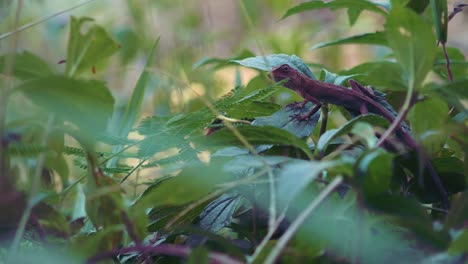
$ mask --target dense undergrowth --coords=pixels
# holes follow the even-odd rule
[[[116,105],[112,87],[95,71],[103,71],[108,61],[120,53],[122,63],[129,63],[125,56],[130,54],[125,41],[119,43],[105,28],[87,17],[70,17],[66,58],[59,64],[65,66],[58,70],[54,62],[28,51],[5,53],[0,58],[1,82],[0,217],[0,262],[23,263],[102,262],[127,263],[167,263],[187,261],[191,263],[272,263],[278,260],[288,263],[462,263],[468,259],[467,127],[468,80],[466,59],[458,48],[446,46],[448,21],[463,9],[463,3],[450,10],[445,1],[395,1],[379,4],[368,1],[309,1],[286,10],[283,18],[314,9],[346,10],[352,26],[364,10],[385,20],[385,25],[377,31],[316,44],[312,49],[348,44],[378,45],[388,53],[381,59],[367,61],[350,69],[333,71],[323,65],[311,63],[291,54],[258,54],[246,49],[230,58],[207,58],[193,63],[193,73],[170,85],[196,96],[193,103],[186,112],[146,116],[142,110],[144,99],[159,72],[154,70],[160,39],[154,39],[130,98],[125,105]],[[377,147],[378,137],[394,124],[378,115],[350,113],[340,106],[326,105],[308,120],[297,119],[314,107],[309,103],[302,108],[286,105],[299,97],[271,80],[267,72],[282,64],[290,64],[311,78],[344,86],[352,79],[390,94],[389,100],[411,127],[413,137],[421,146],[419,150],[391,151]],[[216,85],[212,78],[194,77],[204,71],[214,72],[225,68],[236,68],[234,89],[220,97],[202,95],[190,85],[190,77],[201,79],[205,86]],[[445,204],[430,174],[425,170],[423,157],[429,157],[447,193],[450,205]],[[259,73],[246,84],[239,73],[246,67],[256,69]],[[1,43],[14,43],[15,34],[1,36]]]

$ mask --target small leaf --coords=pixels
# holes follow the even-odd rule
[[[440,95],[440,98],[453,105],[460,111],[463,112],[467,111],[467,107],[461,103],[461,100],[465,100],[468,99],[468,89],[465,88],[468,87],[468,78],[467,78],[433,87],[432,91]]]
[[[420,16],[409,9],[396,6],[392,8],[385,27],[386,36],[389,45],[392,49],[395,57],[403,69],[404,69],[408,79],[407,82],[409,88],[419,89],[422,85],[422,83],[433,64],[436,50],[436,39],[431,26]]]
[[[375,126],[386,127],[389,125],[389,121],[380,116],[372,114],[365,115],[361,115],[349,121],[344,125],[337,129],[329,130],[322,135],[319,140],[317,144],[317,149],[321,154],[325,151],[327,146],[335,139],[343,135],[345,135],[351,132],[355,124],[359,122],[365,122]]]
[[[5,73],[6,65],[10,59],[13,64],[12,67],[12,74],[17,78],[23,80],[29,80],[35,78],[46,77],[54,74],[47,63],[33,53],[26,51],[22,53],[15,54],[9,55],[4,55],[0,57],[0,72]],[[11,58],[8,56],[12,56]]]
[[[313,50],[325,47],[333,46],[337,45],[354,44],[360,44],[375,45],[388,46],[387,41],[384,32],[376,32],[372,33],[367,33],[344,38],[332,41],[319,43],[311,47],[310,46],[310,50]]]
[[[336,0],[328,2],[316,1],[310,1],[302,3],[298,5],[287,10],[282,19],[301,12],[312,10],[328,8],[332,10],[335,10],[343,8],[347,8],[348,12],[350,25],[353,25],[359,15],[361,11],[366,10],[378,13],[384,15],[386,15],[385,11],[380,8],[377,4],[367,1],[363,0],[359,1],[349,0]],[[352,9],[351,13],[348,11]]]
[[[233,60],[231,61],[244,66],[261,70],[266,71],[270,71],[274,68],[279,66],[283,64],[287,64],[304,74],[313,79],[317,79],[315,77],[307,65],[298,57],[294,55],[280,54],[271,54],[273,55],[251,57],[240,60]]]
[[[55,114],[62,119],[72,122],[86,132],[90,133],[94,133],[93,131],[102,131],[106,128],[107,122],[113,112],[114,98],[103,82],[74,79],[63,76],[54,75],[52,76],[27,81],[19,85],[16,90],[21,91],[24,95],[32,100],[36,104]]]
[[[105,29],[96,24],[92,24],[87,31],[83,33],[83,29],[85,24],[91,23],[94,20],[88,17],[78,18],[71,16],[70,31],[67,50],[66,69],[67,75],[74,76],[85,71],[91,72],[92,67],[102,63],[117,51],[120,47],[118,43],[107,33]]]

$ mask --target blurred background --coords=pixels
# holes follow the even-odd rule
[[[216,98],[233,88],[237,67],[228,67],[215,71],[208,66],[195,69],[194,65],[204,58],[230,58],[248,49],[256,55],[276,53],[296,54],[307,62],[322,64],[332,71],[347,69],[360,63],[385,57],[388,53],[384,47],[347,45],[309,51],[310,47],[317,43],[378,30],[383,26],[383,18],[376,13],[363,12],[354,26],[350,27],[344,10],[333,11],[327,10],[305,12],[282,20],[285,11],[301,2],[296,0],[160,0],[104,0],[84,1],[62,0],[24,0],[20,12],[20,26],[37,21],[84,2],[88,3],[23,31],[19,38],[19,49],[30,51],[41,56],[60,72],[64,70],[64,64],[58,64],[66,55],[70,16],[93,18],[109,32],[121,45],[120,51],[114,56],[106,68],[96,70],[96,74],[89,74],[89,78],[105,79],[117,100],[118,105],[123,105],[128,100],[151,47],[155,40],[160,37],[153,78],[145,102],[147,114],[165,115],[173,112],[186,111],[200,106],[196,99],[197,95],[187,88],[210,98]],[[449,24],[448,45],[457,47],[468,55],[468,9],[456,16]],[[0,2],[0,34],[12,31],[18,1],[4,0]],[[257,73],[243,68],[239,69],[244,84]],[[1,54],[8,49],[4,40],[0,45]],[[451,12],[453,4],[460,1],[449,1]]]

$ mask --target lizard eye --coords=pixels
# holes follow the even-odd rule
[[[280,67],[280,68],[282,72],[287,73],[289,72],[291,68],[290,67],[289,65],[285,64]]]

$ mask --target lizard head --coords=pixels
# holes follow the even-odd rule
[[[298,85],[300,81],[299,75],[297,70],[296,70],[287,64],[283,64],[283,65],[277,67],[272,70],[271,74],[273,79],[277,82],[281,81],[285,79],[290,79],[283,85],[286,87],[292,89]]]

